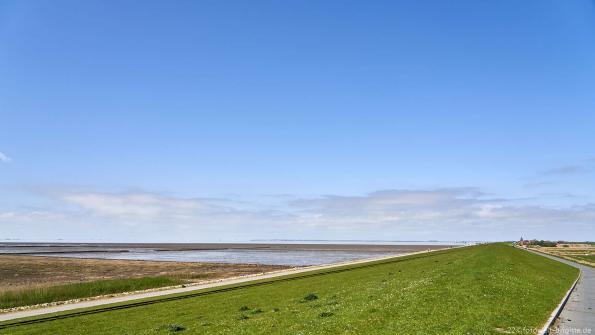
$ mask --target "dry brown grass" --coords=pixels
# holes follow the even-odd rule
[[[224,278],[242,275],[252,274],[288,268],[287,266],[280,266],[249,264],[200,263],[121,260],[79,259],[32,256],[20,256],[0,255],[0,292],[39,287],[45,287],[70,283],[75,283],[108,279],[116,279],[166,276],[187,279],[194,281]]]
[[[539,251],[544,252],[556,256],[574,261],[583,264],[595,267],[595,245],[585,244],[560,244],[556,247],[539,247],[533,248]],[[566,247],[563,245],[569,245]]]

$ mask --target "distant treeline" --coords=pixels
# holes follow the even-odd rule
[[[564,241],[560,240],[560,241],[538,240],[526,240],[521,244],[529,245],[547,247],[556,247],[557,245],[561,245],[566,246],[574,244],[586,244],[595,245],[595,242],[588,242],[590,241],[581,242],[571,241],[573,242],[568,241]]]
[[[529,245],[537,245],[543,247],[556,247],[557,243],[557,242],[542,240],[533,240],[529,242]]]

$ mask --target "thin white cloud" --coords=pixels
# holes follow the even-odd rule
[[[566,165],[568,166],[563,166],[550,169],[542,172],[541,175],[544,176],[570,176],[586,174],[594,171],[593,167],[584,165]]]
[[[580,164],[558,166],[543,170],[531,176],[522,179],[524,182],[523,186],[528,189],[550,188],[561,185],[566,179],[574,177],[583,177],[595,172],[595,160],[589,159]]]
[[[592,231],[595,227],[595,205],[591,204],[561,208],[555,208],[536,205],[518,205],[515,200],[489,198],[478,190],[471,188],[452,188],[450,189],[422,190],[395,190],[376,192],[363,196],[329,196],[313,199],[304,199],[295,201],[291,204],[301,210],[302,219],[310,224],[339,226],[345,228],[382,229],[395,232],[418,230],[430,230],[437,234],[442,234],[459,229],[461,234],[475,229],[480,226],[504,231],[513,227],[521,229],[526,225],[541,226],[543,231],[554,225],[562,228],[570,224],[587,225]]]
[[[8,163],[12,161],[12,159],[6,155],[4,153],[0,152],[0,162],[4,163]]]
[[[19,223],[34,223],[44,221],[52,221],[68,219],[66,215],[56,212],[44,210],[28,210],[24,211],[14,211],[0,212],[0,222],[5,221],[9,221]]]
[[[149,193],[126,193],[120,194],[98,193],[77,193],[65,195],[63,199],[72,204],[76,205],[97,215],[104,216],[141,219],[153,219],[165,216],[174,216],[188,214],[198,210],[202,207],[200,202],[192,200],[169,198]]]

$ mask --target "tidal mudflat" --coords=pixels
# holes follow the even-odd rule
[[[189,244],[32,244],[6,244],[0,245],[0,253],[16,255],[31,255],[85,259],[139,260],[154,261],[213,263],[277,265],[288,266],[300,266],[329,264],[363,259],[405,254],[419,251],[440,249],[451,247],[446,244],[410,244],[406,245],[354,244],[274,244],[252,243],[211,243]]]
[[[433,249],[449,248],[449,245],[371,245],[323,244],[68,244],[7,243],[0,246],[0,306],[5,308],[124,292],[167,286],[262,273],[299,266],[328,264],[403,254]]]

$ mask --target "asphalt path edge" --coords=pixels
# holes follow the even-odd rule
[[[579,270],[579,274],[576,279],[559,304],[556,308],[551,314],[546,323],[537,333],[539,335],[546,335],[550,334],[550,331],[564,308],[582,275],[582,271],[579,267],[574,267]],[[546,255],[545,253],[535,250],[530,250],[516,247],[519,249],[534,253],[540,255]]]

